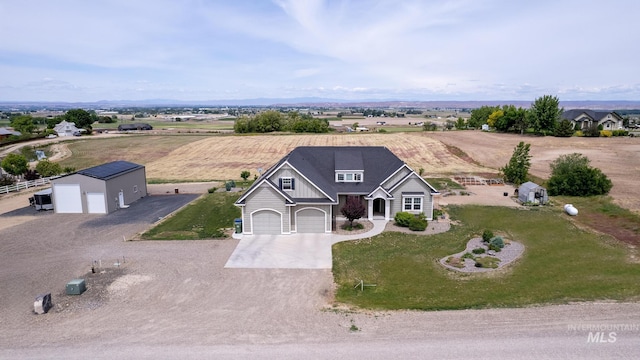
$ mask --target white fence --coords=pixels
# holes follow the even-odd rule
[[[0,186],[0,194],[3,194],[11,192],[18,191],[23,189],[27,189],[31,187],[41,186],[45,185],[50,184],[50,180],[55,177],[50,177],[48,178],[42,178],[30,181],[19,182],[13,185],[5,186]]]

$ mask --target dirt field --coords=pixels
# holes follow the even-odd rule
[[[516,145],[521,141],[531,144],[532,166],[530,172],[539,177],[548,178],[550,174],[549,164],[560,155],[574,153],[580,153],[588,157],[591,161],[591,165],[600,169],[611,179],[614,185],[610,194],[618,205],[640,213],[640,186],[638,180],[640,176],[640,138],[567,138],[523,136],[508,134],[487,133],[478,131],[429,132],[429,137],[460,148],[475,160],[484,165],[496,169],[505,165],[511,156]]]

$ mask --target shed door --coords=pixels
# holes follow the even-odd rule
[[[82,213],[82,204],[81,193],[79,184],[53,184],[54,204],[54,209],[56,213]]]
[[[255,212],[252,216],[253,234],[282,234],[282,221],[281,214],[271,210],[262,210]]]
[[[296,225],[298,233],[325,233],[325,228],[326,220],[325,213],[320,210],[316,209],[304,209],[296,212]]]
[[[86,193],[88,213],[99,214],[105,214],[107,213],[104,193]]]

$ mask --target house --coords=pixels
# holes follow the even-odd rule
[[[80,133],[80,129],[77,128],[74,123],[63,120],[63,121],[59,123],[55,126],[53,130],[57,133],[58,136],[73,136]]]
[[[122,124],[118,126],[118,131],[127,131],[146,130],[152,130],[153,128],[152,126],[146,123],[135,123],[131,124]]]
[[[11,137],[12,136],[21,136],[22,134],[20,132],[12,130],[8,128],[4,127],[0,127],[0,140]]]
[[[561,119],[565,119],[570,121],[574,127],[582,130],[587,129],[593,125],[599,126],[602,125],[602,130],[612,130],[623,129],[623,118],[614,111],[601,111],[581,109],[573,109],[562,112]]]
[[[125,161],[115,161],[83,170],[52,180],[52,196],[55,213],[80,213],[107,214],[122,208],[126,208],[135,201],[147,195],[145,167],[141,165]]]
[[[521,203],[526,204],[538,204],[543,205],[548,203],[548,197],[546,189],[532,182],[526,182],[518,187],[518,199]]]
[[[433,219],[434,196],[439,195],[438,191],[429,184],[406,164],[385,147],[356,146],[352,147],[319,147],[305,146],[295,148],[267,171],[237,200],[236,205],[242,208],[243,234],[329,233],[333,230],[336,218],[341,217],[341,209],[346,202],[347,196],[357,196],[361,198],[367,209],[366,219],[392,219],[397,212],[405,211],[417,214],[424,213],[427,219]]]

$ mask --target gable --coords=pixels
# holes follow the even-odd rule
[[[325,199],[329,197],[322,192],[319,188],[296,170],[291,167],[288,163],[285,163],[269,175],[269,180],[281,188],[280,179],[291,179],[293,189],[287,190],[280,189],[285,192],[292,198],[321,198]]]

